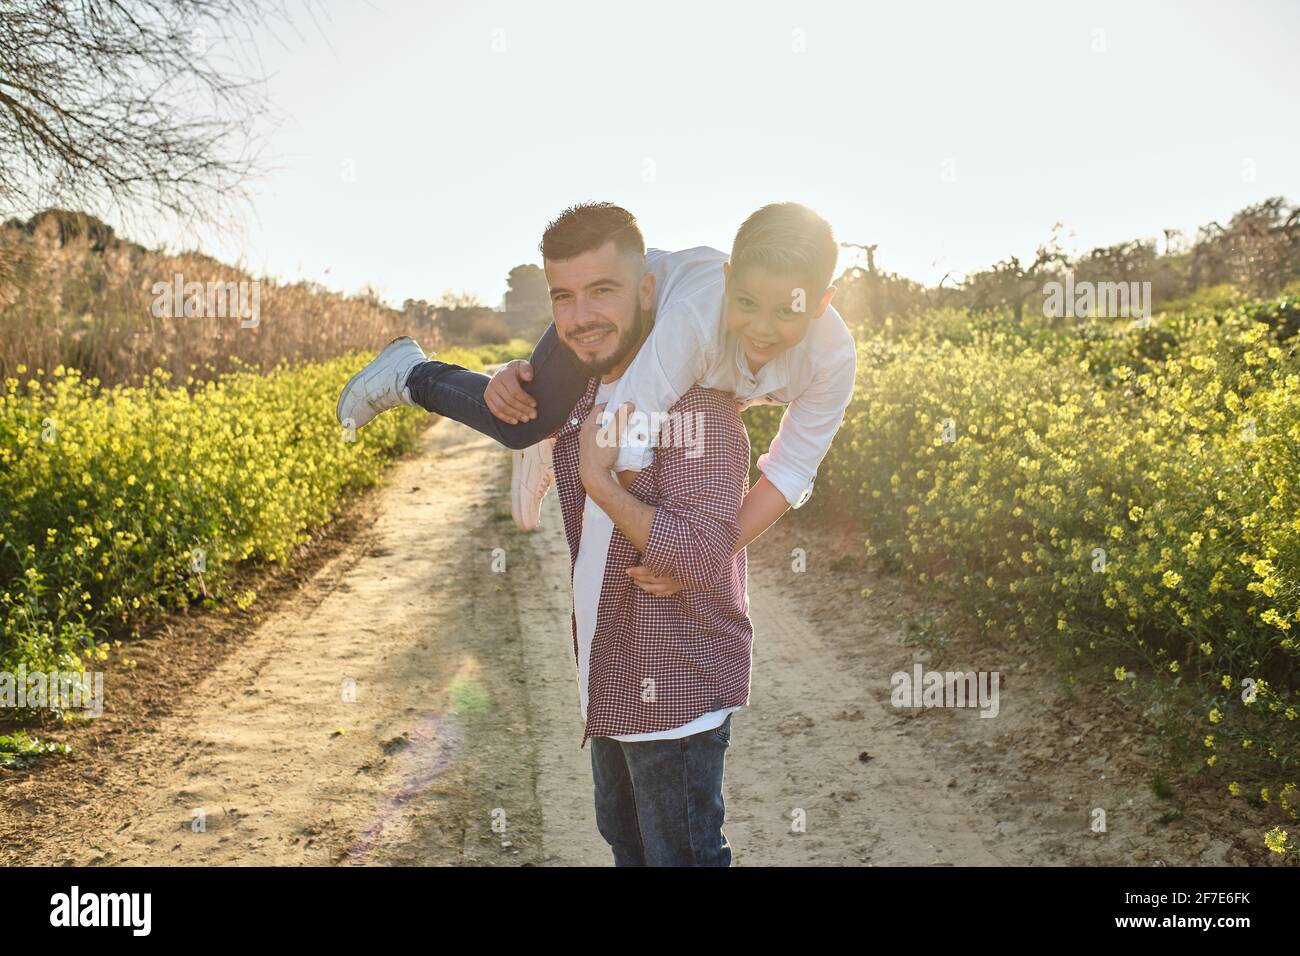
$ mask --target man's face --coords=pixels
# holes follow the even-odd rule
[[[566,260],[545,260],[544,267],[550,291],[553,318],[560,340],[574,353],[585,372],[592,376],[605,376],[614,370],[620,373],[640,345],[653,299],[653,276],[645,273],[643,260],[637,256],[620,253],[612,241],[603,246]]]
[[[725,265],[726,282],[724,316],[728,331],[739,338],[746,357],[755,371],[801,341],[814,320],[821,315],[829,304],[834,290],[811,287],[807,281],[797,276],[775,273],[756,267],[732,270]]]

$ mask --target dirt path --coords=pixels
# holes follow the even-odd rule
[[[542,818],[534,788],[560,786],[556,798],[588,812],[575,708],[562,681],[568,609],[564,578],[539,560],[533,540],[517,533],[501,508],[509,460],[499,448],[460,427],[441,422],[426,433],[424,453],[396,464],[377,500],[374,522],[216,666],[151,734],[96,767],[82,790],[45,820],[41,839],[20,854],[26,863],[184,864],[483,863],[542,861]],[[555,636],[549,657],[534,659],[544,643],[521,640],[521,615],[536,632]],[[504,573],[492,571],[495,547],[506,557]],[[544,740],[555,741],[556,757],[544,752]]]
[[[919,743],[899,733],[887,701],[877,700],[867,691],[879,664],[862,654],[848,655],[827,638],[784,592],[781,565],[761,560],[750,581],[751,618],[756,632],[754,678],[750,708],[734,724],[731,759],[727,768],[729,837],[737,846],[738,863],[749,865],[787,864],[880,865],[996,865],[999,861],[979,837],[979,824],[942,784],[941,771]]]
[[[450,422],[428,430],[422,454],[397,463],[375,502],[375,520],[201,679],[148,736],[85,763],[81,785],[40,802],[41,837],[28,845],[0,847],[0,861],[33,864],[356,864],[607,865],[610,858],[593,819],[589,751],[579,748],[581,729],[569,638],[568,558],[555,494],[548,497],[539,534],[519,534],[508,517],[508,455],[487,440]],[[1070,810],[1054,793],[1032,827],[1025,818],[1035,799],[1023,791],[1004,809],[988,795],[990,763],[980,741],[1031,725],[947,713],[954,725],[942,731],[889,706],[889,674],[908,658],[895,614],[899,595],[854,605],[844,597],[861,586],[826,568],[835,547],[821,540],[809,550],[809,572],[794,574],[787,554],[804,531],[795,521],[752,548],[750,595],[756,642],[752,705],[736,716],[726,773],[727,829],[737,864],[960,865],[1078,861],[1070,842],[1088,843],[1088,793]],[[35,778],[3,792],[10,810],[41,783]]]

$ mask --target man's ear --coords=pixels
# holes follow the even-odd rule
[[[813,318],[814,319],[820,318],[825,312],[830,305],[836,291],[836,287],[832,284],[826,290],[820,300]]]
[[[640,301],[641,307],[644,311],[649,311],[654,307],[656,284],[654,272],[646,271],[643,275],[639,288]]]

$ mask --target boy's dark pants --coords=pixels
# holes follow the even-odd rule
[[[530,361],[533,369],[533,381],[523,386],[537,402],[537,417],[531,421],[513,425],[498,420],[487,406],[483,395],[491,377],[450,363],[430,359],[412,369],[405,383],[414,402],[426,410],[462,423],[513,449],[524,449],[545,439],[559,429],[585,390],[589,375],[583,371],[573,353],[561,343],[552,323],[536,345]]]

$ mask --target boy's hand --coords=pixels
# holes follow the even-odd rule
[[[641,565],[628,568],[626,572],[633,580],[637,587],[652,595],[659,596],[671,596],[682,589],[682,585],[670,576],[654,574],[648,567]]]
[[[521,382],[531,382],[533,373],[530,363],[524,360],[513,360],[507,364],[492,377],[485,390],[484,399],[493,415],[502,421],[512,425],[536,419],[536,400],[522,386]]]

